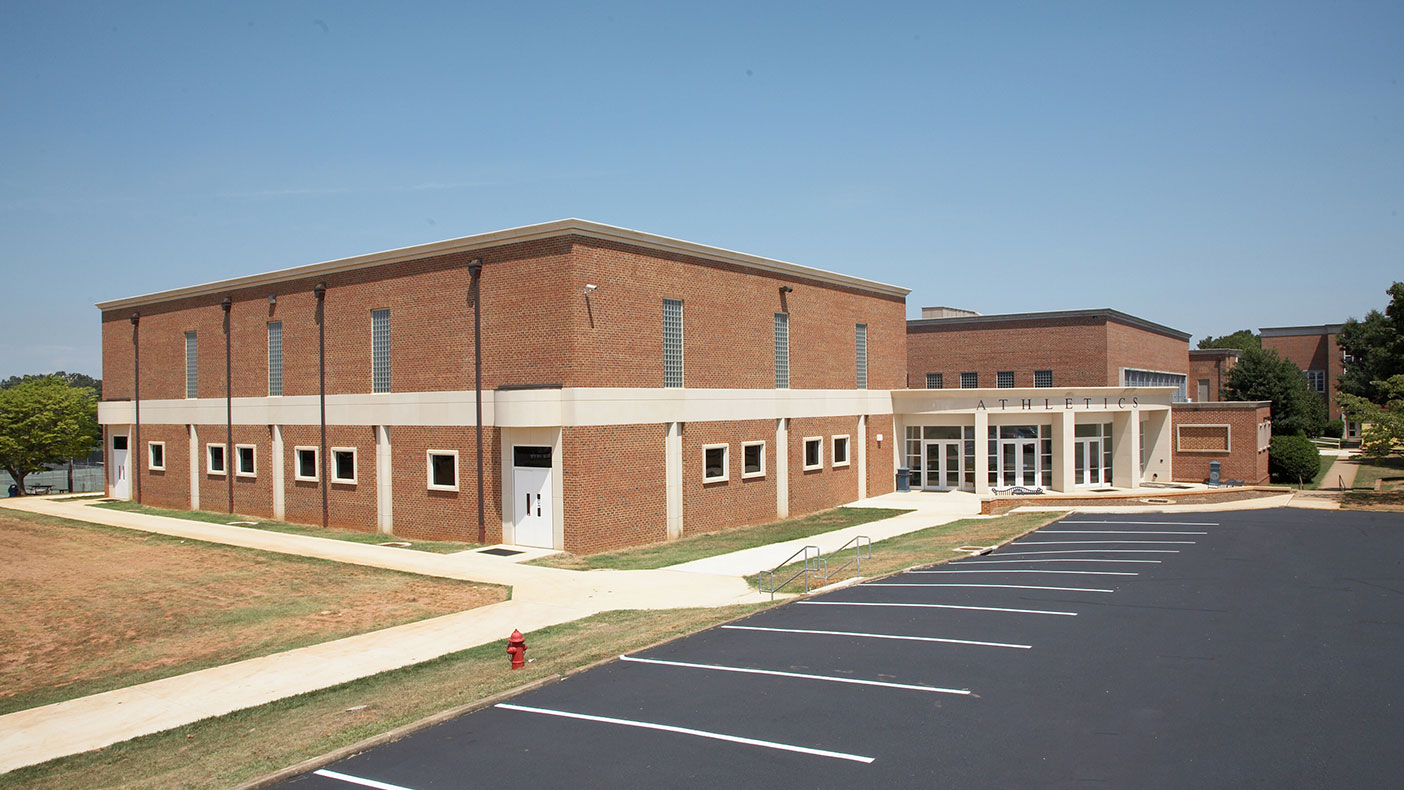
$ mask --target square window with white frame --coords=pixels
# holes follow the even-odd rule
[[[148,442],[148,469],[154,471],[164,471],[166,467],[165,464],[165,442]]]
[[[729,480],[729,444],[710,444],[703,446],[703,483],[710,483],[721,482]]]
[[[434,491],[458,491],[458,450],[427,450],[427,489]]]
[[[319,480],[319,448],[313,447],[294,447],[294,480],[302,482],[315,482]]]
[[[1053,370],[1034,370],[1034,388],[1051,388],[1053,385]]]
[[[979,384],[978,379],[978,372],[962,372],[960,375],[960,384],[961,388],[978,388]]]
[[[819,436],[803,438],[803,469],[807,471],[821,469],[823,465],[823,437]]]
[[[927,389],[939,389],[943,388],[943,373],[933,373],[929,372],[925,374]]]
[[[742,478],[757,478],[764,477],[766,473],[765,462],[765,441],[743,442],[743,461]]]
[[[848,466],[850,462],[849,450],[850,450],[850,435],[835,435],[831,437],[832,446],[831,455],[831,467],[841,467]]]
[[[249,444],[235,444],[235,471],[237,477],[256,477],[256,452],[255,445]]]
[[[998,371],[996,375],[996,384],[997,388],[1013,388],[1015,384],[1014,375],[1014,371]]]
[[[210,443],[206,445],[206,473],[212,475],[223,475],[227,473],[226,444]]]
[[[331,457],[330,482],[337,484],[357,484],[357,448],[345,447],[334,447],[329,449]]]

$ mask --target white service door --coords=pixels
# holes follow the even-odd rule
[[[128,439],[127,435],[118,434],[112,437],[112,449],[109,461],[109,467],[111,478],[111,497],[118,499],[130,499],[130,477]]]
[[[516,468],[513,473],[515,544],[543,548],[553,548],[553,520],[551,510],[551,468]]]

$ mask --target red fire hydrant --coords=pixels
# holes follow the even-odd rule
[[[511,669],[515,670],[523,668],[526,662],[525,655],[527,647],[523,636],[519,630],[514,629],[508,640],[507,652],[511,658]]]

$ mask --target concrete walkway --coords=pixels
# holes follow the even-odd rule
[[[515,627],[527,632],[615,609],[656,609],[721,606],[770,600],[750,588],[742,578],[665,570],[583,572],[519,565],[508,559],[471,552],[445,555],[95,508],[85,503],[26,498],[0,499],[2,507],[186,538],[441,577],[511,585],[513,593],[510,601],[0,716],[0,773],[330,686],[506,638]]]
[[[1359,464],[1357,454],[1339,454],[1327,472],[1319,490],[1333,490],[1342,491],[1351,489],[1354,484]]]
[[[670,566],[666,570],[718,575],[746,576],[775,568],[807,546],[816,546],[827,556],[858,536],[865,536],[874,542],[943,524],[962,518],[980,517],[980,498],[973,494],[961,492],[911,492],[889,494],[853,502],[849,507],[909,509],[913,512],[831,532],[706,558]]]

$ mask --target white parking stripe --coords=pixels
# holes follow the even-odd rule
[[[1071,612],[1029,609],[925,603],[821,601],[806,600],[797,602],[800,605],[841,606],[887,607],[904,608],[931,608],[996,612],[1067,616],[1077,616],[1077,612]]]
[[[932,637],[821,630],[750,626],[740,625],[722,625],[722,629],[783,633],[853,637],[862,638],[941,643],[1019,649],[1031,649],[1031,645]]]
[[[1130,530],[1042,530],[1036,533],[1040,535],[1055,534],[1119,534],[1142,535],[1208,535],[1206,531],[1152,531]]]
[[[719,665],[700,664],[620,655],[620,659],[624,661],[676,667],[784,677],[890,688],[961,695],[971,695],[970,690],[954,689],[917,685],[800,673]]]
[[[324,769],[320,769],[312,772],[316,775],[366,787],[375,788],[379,790],[412,790],[403,786],[363,778]]]
[[[493,707],[509,710],[631,727],[689,735],[710,739],[857,762],[869,764],[876,758],[852,754],[748,738],[720,733],[642,721],[584,714],[503,703],[499,703]]]
[[[1162,560],[1129,559],[1090,558],[1051,558],[1047,559],[985,560],[962,560],[955,564],[962,566],[984,564],[1044,563],[1048,562],[1071,563],[1137,563],[1160,564]]]
[[[1196,545],[1196,541],[1160,540],[1084,540],[1082,541],[1020,541],[1008,544],[1012,546],[1045,545],[1089,545],[1112,544],[1155,545]]]
[[[1000,552],[995,555],[988,555],[1001,557],[1031,555],[1074,554],[1099,553],[1139,554],[1152,553],[1180,553],[1180,550],[1136,550],[1114,549],[1083,549],[1079,550],[1059,550],[1015,552]]]
[[[1024,573],[1057,574],[1100,575],[1125,576],[1136,576],[1140,574],[1133,572],[1059,570],[1018,569],[982,569],[978,570],[917,570],[908,572],[915,574],[991,573]]]
[[[1153,525],[1198,526],[1219,526],[1219,522],[1194,522],[1172,521],[1143,521],[1121,520],[1075,520],[1077,521],[1063,520],[1060,524],[1102,524]]]
[[[948,587],[981,588],[1022,589],[1055,591],[1067,591],[1105,593],[1114,593],[1113,589],[1064,587],[1028,585],[997,584],[959,583],[896,583],[874,582],[864,585],[868,587]]]

